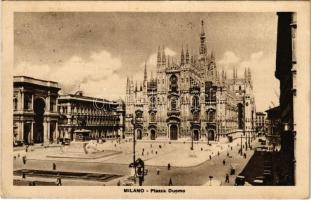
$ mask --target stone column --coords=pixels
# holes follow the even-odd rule
[[[30,137],[29,136],[30,140],[29,142],[31,142],[29,143],[33,142],[34,138],[33,140],[34,125],[34,121],[32,121],[31,124]]]
[[[19,140],[23,141],[24,131],[24,122],[22,121],[20,121],[18,126],[19,132],[18,130],[19,134],[19,138],[18,136]]]
[[[44,134],[43,138],[43,142],[44,144],[48,144],[49,140],[48,139],[48,123],[46,119],[44,119],[43,126],[44,132],[43,136]]]
[[[31,110],[34,110],[34,95],[32,93],[31,98],[31,103],[32,101],[31,106]]]
[[[57,120],[55,123],[55,139],[57,140],[59,137],[58,124]]]
[[[51,112],[50,107],[50,100],[51,100],[50,96],[50,92],[48,92],[48,96],[46,98],[46,106],[45,111],[47,112]]]
[[[167,137],[169,140],[170,136],[170,125],[168,125]]]
[[[24,89],[22,89],[21,92],[21,102],[20,100],[21,104],[21,108],[20,106],[21,110],[24,110]]]

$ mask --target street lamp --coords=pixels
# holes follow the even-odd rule
[[[247,136],[245,128],[246,130],[246,115],[245,117],[246,113],[246,107],[247,105],[245,101],[245,92],[244,90],[243,103],[243,108],[244,106],[243,113],[244,124],[243,129],[243,135],[244,135],[246,139],[245,142],[246,140],[245,146],[246,151],[248,147],[247,140]],[[241,142],[242,144],[242,140],[241,138]]]
[[[242,150],[243,152],[242,144],[243,146],[242,141],[242,133],[241,135],[241,143],[240,154],[242,157]]]
[[[133,132],[133,160],[134,176],[134,180],[136,180],[136,167],[135,163],[136,159],[135,157],[136,151],[136,136],[135,138],[136,124],[135,126],[136,122],[136,117],[132,115]]]
[[[193,147],[193,131],[191,131],[191,146],[190,150],[191,150],[195,149]]]

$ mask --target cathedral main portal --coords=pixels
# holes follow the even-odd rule
[[[172,124],[171,126],[170,124],[170,140],[177,140],[178,138],[178,128],[176,124]]]

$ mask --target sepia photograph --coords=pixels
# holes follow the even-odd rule
[[[21,10],[12,13],[12,67],[9,81],[12,106],[7,108],[11,114],[12,131],[5,134],[10,137],[11,165],[12,186],[18,188],[22,186],[81,186],[99,186],[119,188],[123,195],[138,194],[183,194],[189,192],[186,186],[203,186],[207,188],[255,188],[281,186],[298,186],[297,171],[298,160],[297,137],[301,134],[297,129],[298,111],[301,104],[297,99],[300,89],[297,83],[297,74],[301,66],[297,50],[297,30],[301,29],[296,11],[239,12],[209,11],[168,12],[118,11],[93,12],[87,11],[52,11],[26,12]]]

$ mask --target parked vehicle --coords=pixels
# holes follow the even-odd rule
[[[238,175],[235,180],[235,186],[244,186],[245,184],[245,176],[239,175]]]

